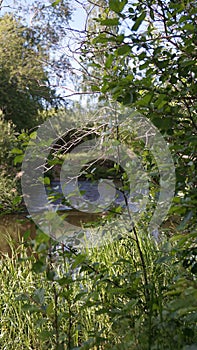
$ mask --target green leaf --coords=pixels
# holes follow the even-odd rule
[[[102,43],[112,42],[116,42],[117,39],[115,37],[109,36],[111,37],[107,36],[105,36],[107,35],[102,33],[100,34],[93,39],[92,42],[93,44]]]
[[[142,70],[146,69],[149,65],[149,61],[147,60],[146,62],[139,66],[139,69]]]
[[[142,22],[145,18],[146,16],[146,12],[143,12],[137,19],[135,22],[135,23],[131,29],[133,31],[137,31],[140,26]]]
[[[162,118],[156,117],[152,119],[153,122],[155,126],[159,128],[161,130],[169,130],[172,126],[172,119],[170,118],[166,118],[168,117]]]
[[[166,103],[167,105],[166,96],[165,94],[164,94],[160,94],[156,102],[155,101],[155,106],[159,109],[161,109]]]
[[[194,32],[195,30],[195,26],[193,24],[189,23],[185,24],[182,28],[184,30],[191,31],[189,32]]]
[[[53,2],[52,5],[54,7],[58,5],[61,1],[62,0],[57,0]]]
[[[99,86],[95,85],[93,85],[92,84],[91,89],[93,92],[97,92],[101,90],[100,89]]]
[[[106,59],[105,66],[106,68],[110,68],[114,58],[114,55],[110,54],[109,54]]]
[[[119,19],[117,18],[107,18],[109,19],[101,20],[100,19],[100,23],[101,25],[110,26],[117,26],[119,23]]]
[[[145,51],[144,51],[140,53],[138,57],[141,61],[142,60],[146,57],[147,57],[147,55]]]
[[[183,230],[186,226],[187,224],[193,216],[193,211],[191,211],[187,212],[187,213],[183,219],[181,223],[177,228],[178,231]]]
[[[131,91],[130,91],[126,93],[122,100],[122,103],[125,105],[131,104],[133,102],[134,98],[134,96]]]
[[[87,291],[79,293],[75,296],[74,301],[75,302],[81,299],[83,299],[84,296],[87,295]]]
[[[23,235],[24,240],[26,240],[30,237],[31,233],[30,229],[29,229],[26,231],[25,232]]]
[[[18,295],[15,299],[17,301],[29,301],[29,295],[24,293],[22,293]]]
[[[43,262],[39,260],[38,262],[37,260],[37,262],[33,264],[32,269],[35,273],[41,273],[46,270],[46,266]]]
[[[39,244],[43,243],[47,243],[50,239],[50,237],[42,231],[38,229],[36,232],[36,238],[35,238],[37,243]]]
[[[47,279],[50,281],[54,281],[56,277],[57,276],[55,271],[54,270],[51,270],[47,271],[47,272],[46,276],[47,274]]]
[[[14,158],[14,165],[19,164],[17,163],[22,163],[24,156],[23,154],[19,155]]]
[[[75,259],[75,260],[72,265],[72,268],[75,268],[79,265],[86,261],[87,257],[86,254],[78,254],[76,258]]]
[[[12,204],[15,205],[17,205],[21,202],[22,198],[21,196],[17,196],[13,198],[15,199],[12,200]]]
[[[154,12],[152,8],[150,10],[150,17],[154,22],[155,17],[154,19]]]
[[[40,308],[34,305],[30,304],[26,304],[22,306],[22,309],[25,311],[29,311],[31,313],[37,313],[41,311]]]
[[[44,185],[50,185],[50,178],[48,177],[44,177]]]
[[[101,65],[97,63],[93,62],[95,63],[90,63],[89,66],[92,67],[101,68]]]
[[[109,6],[110,10],[114,11],[114,12],[118,13],[122,12],[123,9],[126,4],[127,4],[128,0],[109,0]]]
[[[48,340],[53,336],[53,332],[51,332],[47,330],[43,330],[38,334],[40,335],[38,335],[41,340]]]
[[[55,281],[61,286],[70,285],[70,283],[74,282],[73,281],[71,276],[65,276],[67,277],[62,277],[62,278]]]
[[[127,54],[131,52],[131,47],[128,45],[127,44],[120,46],[116,51],[117,54],[119,55],[123,55]]]
[[[23,151],[17,148],[13,148],[11,151],[12,154],[22,154],[23,152]]]
[[[153,95],[153,93],[148,93],[140,99],[137,103],[139,106],[145,106],[149,104],[152,99]]]
[[[119,43],[122,43],[123,42],[125,37],[124,34],[121,34],[116,37],[116,41]]]
[[[37,131],[35,131],[30,134],[30,139],[36,139],[37,135]]]
[[[33,297],[33,300],[37,303],[42,304],[44,303],[45,295],[45,289],[43,288],[39,288],[35,290],[32,297]]]
[[[165,100],[164,100],[160,102],[157,107],[158,109],[162,109],[168,102]]]
[[[47,305],[46,310],[46,312],[49,317],[52,315],[53,315],[54,310],[54,306],[53,302],[51,302]]]

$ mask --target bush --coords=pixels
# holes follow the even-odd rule
[[[11,150],[14,146],[16,142],[17,137],[14,125],[12,122],[6,121],[5,121],[2,113],[0,109],[0,158],[1,170],[2,168],[6,168],[11,165],[12,165],[12,161],[13,157],[11,153],[10,152]]]
[[[10,122],[5,121],[1,112],[0,113],[0,176],[0,210],[6,211],[15,210],[18,208],[18,204],[22,201],[19,195],[19,189],[18,191],[19,183],[18,181],[19,177],[19,173],[17,168],[13,166],[13,161],[15,156],[11,152],[12,148],[16,145],[17,139],[17,135],[15,131],[14,125]]]

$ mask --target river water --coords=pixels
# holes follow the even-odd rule
[[[10,245],[9,244],[9,240],[14,240],[17,244],[20,240],[27,230],[29,230],[32,238],[36,235],[36,225],[32,221],[30,216],[28,212],[23,213],[9,214],[0,217],[0,251],[5,253],[6,252],[11,253]],[[63,194],[61,186],[58,181],[53,181],[50,187],[46,188],[46,192],[48,196],[48,200],[50,201],[51,196],[53,197],[52,202],[53,210],[64,213],[68,213],[65,219],[66,223],[81,227],[82,223],[91,223],[101,219],[104,214],[106,208],[107,212],[107,207],[102,211],[98,213],[82,211],[78,210],[67,203],[65,203],[65,197]],[[81,196],[81,201],[83,202],[88,201],[93,204],[99,200],[100,195],[98,187],[98,183],[93,183],[89,181],[82,181],[78,183]],[[35,212],[46,209],[47,204],[45,200],[38,194],[36,194],[35,198],[31,199],[35,207]],[[115,193],[114,201],[114,205],[123,205],[124,201],[124,196],[120,190],[116,189],[114,195]]]

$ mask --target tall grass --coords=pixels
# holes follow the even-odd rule
[[[52,242],[50,238],[39,232],[35,240],[31,242],[32,250],[32,255],[28,256],[27,249],[22,242],[12,253],[12,257],[4,255],[0,262],[0,281],[1,293],[0,298],[1,320],[0,346],[1,350],[11,350],[80,349],[147,350],[151,349],[164,350],[187,350],[197,349],[197,288],[195,274],[183,267],[180,252],[185,243],[180,241],[180,237],[169,239],[163,238],[160,243],[156,243],[153,238],[142,232],[137,232],[139,247],[133,233],[129,233],[121,239],[102,246],[78,252]],[[194,237],[187,236],[186,240],[191,246]]]

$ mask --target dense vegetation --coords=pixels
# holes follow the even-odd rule
[[[197,6],[195,1],[121,0],[73,2],[86,12],[87,16],[84,28],[80,30],[72,29],[71,13],[75,11],[67,2],[58,0],[49,5],[39,2],[31,4],[34,15],[30,25],[19,18],[17,11],[28,14],[28,9],[23,9],[18,5],[7,14],[3,13],[0,18],[0,114],[0,236],[5,235],[12,249],[11,256],[1,252],[0,269],[1,292],[0,303],[0,348],[4,350],[84,349],[197,350],[197,252],[196,211],[197,195],[196,191],[197,77]],[[3,228],[4,214],[24,211],[24,201],[20,181],[22,175],[21,166],[28,143],[34,146],[37,135],[36,126],[56,115],[60,126],[67,122],[67,130],[59,130],[55,145],[52,149],[43,175],[45,185],[50,185],[51,169],[62,165],[71,148],[96,136],[97,146],[105,155],[111,147],[118,155],[119,145],[123,144],[140,159],[148,175],[149,181],[148,203],[145,211],[135,223],[131,216],[125,197],[125,205],[129,213],[125,219],[120,207],[113,208],[98,221],[89,225],[101,235],[114,234],[117,239],[92,248],[84,247],[80,249],[52,239],[38,228],[35,236],[35,225],[29,220],[29,227],[23,237],[16,231],[18,247],[12,241],[13,234],[7,225]],[[136,137],[134,126],[136,112],[141,113],[158,128],[169,147],[175,165],[176,177],[175,192],[171,207],[166,218],[157,229],[156,238],[149,231],[149,223],[157,205],[160,188],[171,181],[171,175],[163,180],[161,170],[166,164],[157,164],[157,159],[145,141]],[[122,192],[128,191],[128,178],[118,165],[118,161],[102,170],[102,161],[84,167],[88,180],[115,176],[122,181]],[[79,102],[70,102],[63,92],[69,75],[73,85],[72,92],[86,97],[86,107]],[[117,125],[116,118],[125,114],[129,116],[124,123]],[[83,161],[84,153],[74,157],[74,165]],[[63,36],[73,33],[74,47]],[[158,143],[157,153],[165,152]],[[79,234],[87,229],[84,223]]]
[[[14,254],[13,260],[7,257],[1,261],[1,295],[0,304],[3,311],[1,319],[1,336],[0,343],[2,349],[134,349],[179,349],[190,350],[196,348],[196,281],[191,270],[191,250],[189,259],[184,258],[185,249],[193,240],[192,236],[179,236],[169,240],[162,236],[162,241],[158,246],[153,239],[138,231],[138,241],[140,245],[140,251],[132,234],[127,234],[123,240],[91,250],[87,250],[80,254],[71,249],[67,249],[62,245],[56,246],[49,238],[40,232],[34,243],[34,247],[37,258],[28,258],[22,244]],[[20,260],[16,261],[16,254],[20,254]],[[144,257],[142,266],[141,253]],[[145,283],[144,272],[147,279]]]
[[[1,75],[0,79],[1,83],[0,87],[1,91],[0,102],[0,108],[4,116],[5,120],[12,120],[15,125],[19,130],[25,128],[31,128],[39,123],[39,116],[38,111],[43,109],[45,104],[52,104],[55,98],[54,94],[50,88],[48,82],[48,78],[43,66],[44,66],[43,62],[47,59],[47,54],[40,45],[39,40],[35,35],[33,31],[23,25],[11,16],[6,15],[0,19],[0,57]]]

